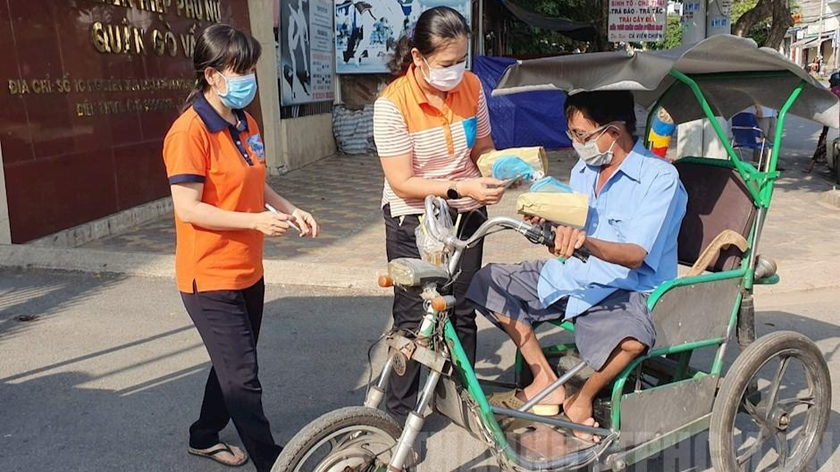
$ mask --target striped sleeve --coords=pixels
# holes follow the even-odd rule
[[[489,112],[484,92],[482,88],[479,88],[479,100],[477,114],[477,138],[483,138],[491,134],[491,128]]]
[[[374,107],[374,121],[373,125],[374,139],[380,157],[394,157],[411,153],[412,147],[412,143],[404,117],[397,107],[390,101],[385,98],[380,98],[376,100]]]

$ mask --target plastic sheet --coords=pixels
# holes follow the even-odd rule
[[[530,188],[530,192],[535,193],[573,193],[572,188],[553,177],[547,176],[535,182]]]
[[[517,156],[502,156],[493,164],[492,173],[494,178],[500,180],[506,180],[520,178],[526,181],[532,180],[534,176],[535,170],[532,166]]]

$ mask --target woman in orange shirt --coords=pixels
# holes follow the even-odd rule
[[[282,236],[295,224],[303,236],[317,237],[318,225],[310,214],[297,208],[270,188],[266,182],[265,151],[256,121],[243,110],[256,96],[255,66],[261,53],[260,44],[249,35],[225,25],[213,25],[203,31],[195,45],[194,64],[197,75],[196,88],[189,96],[184,112],[175,122],[165,138],[163,152],[174,205],[177,241],[176,256],[176,279],[186,308],[205,344],[213,365],[206,385],[199,419],[190,427],[189,452],[231,466],[245,465],[250,455],[258,472],[268,472],[282,449],[274,441],[261,401],[262,389],[259,381],[256,346],[262,318],[265,291],[262,261],[264,236]],[[232,420],[248,453],[219,441],[219,433]]]
[[[385,178],[382,206],[386,229],[386,252],[389,261],[398,258],[420,258],[415,235],[426,197],[432,195],[449,199],[454,218],[461,214],[460,237],[469,238],[487,218],[485,206],[498,203],[504,194],[501,181],[482,177],[475,163],[481,154],[494,148],[487,105],[478,77],[466,70],[470,29],[465,18],[453,8],[441,6],[424,10],[413,29],[400,40],[391,65],[392,72],[398,76],[381,94],[374,106],[374,136]],[[460,273],[453,290],[458,302],[451,318],[470,361],[475,360],[476,340],[475,310],[463,297],[474,274],[481,268],[483,247],[481,242],[465,252],[461,260]],[[415,406],[420,376],[420,365],[410,361],[404,376],[392,375],[388,384],[387,410],[401,422]],[[395,328],[410,331],[416,330],[425,313],[421,296],[396,287],[392,312]]]

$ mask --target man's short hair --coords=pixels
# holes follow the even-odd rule
[[[583,116],[601,126],[616,121],[623,121],[629,135],[635,135],[636,125],[635,104],[633,94],[629,91],[598,91],[596,92],[583,92],[568,96],[566,100],[564,110],[567,121],[576,113],[580,112]]]

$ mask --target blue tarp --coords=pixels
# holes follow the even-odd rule
[[[566,96],[560,91],[550,91],[530,92],[497,97],[490,96],[507,67],[515,62],[515,59],[481,56],[473,56],[472,70],[481,80],[490,113],[493,138],[496,148],[501,149],[513,147],[540,146],[550,149],[571,147],[571,143],[566,134],[567,125],[563,110]]]

